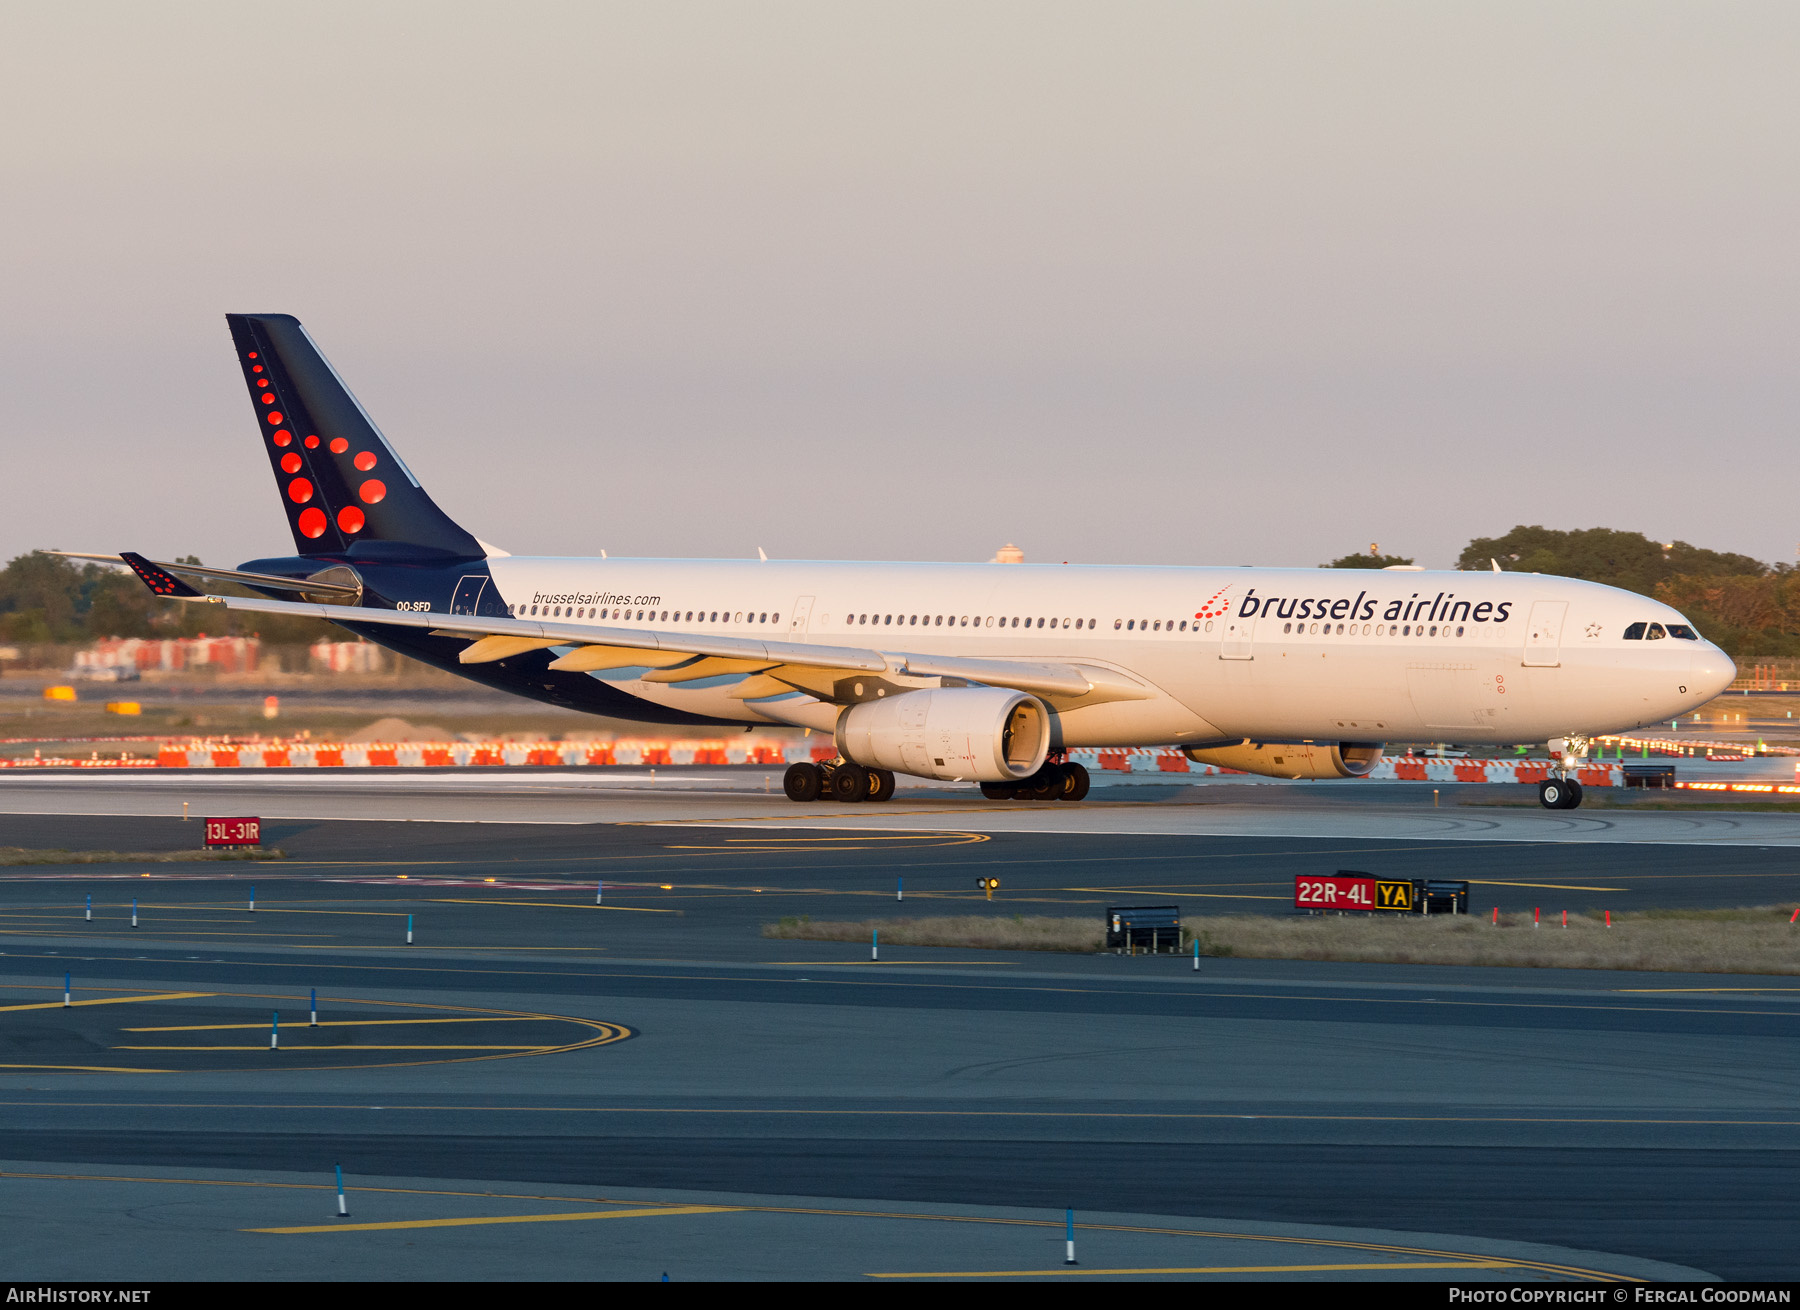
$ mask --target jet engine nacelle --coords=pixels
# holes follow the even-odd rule
[[[1384,753],[1380,744],[1342,742],[1257,742],[1246,740],[1230,745],[1183,749],[1189,760],[1259,775],[1295,779],[1315,779],[1367,776]]]
[[[1051,743],[1051,719],[1047,708],[1032,695],[1000,688],[968,687],[918,690],[851,706],[839,716],[835,741],[841,756],[860,765],[942,780],[1009,782],[1029,777],[1042,767]]]

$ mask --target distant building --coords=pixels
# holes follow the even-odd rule
[[[1024,552],[1015,545],[1009,542],[998,551],[996,555],[988,562],[1008,564],[1024,563],[1025,559]]]

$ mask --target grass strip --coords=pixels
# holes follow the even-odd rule
[[[151,852],[75,851],[11,847],[0,847],[0,866],[49,865],[111,863],[168,863],[210,861],[273,860],[286,858],[285,852],[277,848],[235,848],[203,849]]]
[[[1792,906],[1712,910],[1663,910],[1614,913],[1610,929],[1600,912],[1570,913],[1566,930],[1557,911],[1534,928],[1530,913],[1502,915],[1498,926],[1484,916],[1280,916],[1226,915],[1188,918],[1183,931],[1184,952],[1198,938],[1204,956],[1383,963],[1800,975],[1800,924],[1789,924]],[[1103,949],[1104,929],[1096,918],[972,915],[821,922],[802,915],[763,925],[764,937],[864,943],[878,927],[883,945],[1093,953]]]

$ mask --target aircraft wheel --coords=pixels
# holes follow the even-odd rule
[[[1539,783],[1539,803],[1547,809],[1561,810],[1573,808],[1579,804],[1580,794],[1579,784],[1564,779],[1550,778]]]
[[[784,776],[784,792],[791,801],[802,803],[813,802],[819,799],[824,786],[824,775],[817,765],[809,762],[802,762],[789,766]]]
[[[833,799],[842,802],[861,802],[869,797],[871,788],[868,771],[853,763],[846,763],[837,767],[831,775],[830,784]]]
[[[885,802],[893,797],[896,787],[896,779],[893,772],[883,769],[872,769],[867,771],[870,782],[869,789],[866,799],[870,802]]]
[[[981,782],[980,787],[981,792],[985,798],[992,800],[1014,800],[1018,798],[1018,788],[1015,784],[1000,782]]]
[[[1021,784],[1021,793],[1029,799],[1036,801],[1050,801],[1060,798],[1064,784],[1063,770],[1059,765],[1045,764],[1034,774]]]
[[[1063,767],[1063,784],[1057,799],[1072,802],[1079,802],[1087,797],[1091,784],[1090,772],[1083,766],[1077,763],[1069,763]]]

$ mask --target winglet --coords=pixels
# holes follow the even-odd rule
[[[119,556],[145,584],[152,592],[159,596],[179,598],[197,598],[205,594],[177,578],[166,570],[137,553],[122,551]]]

